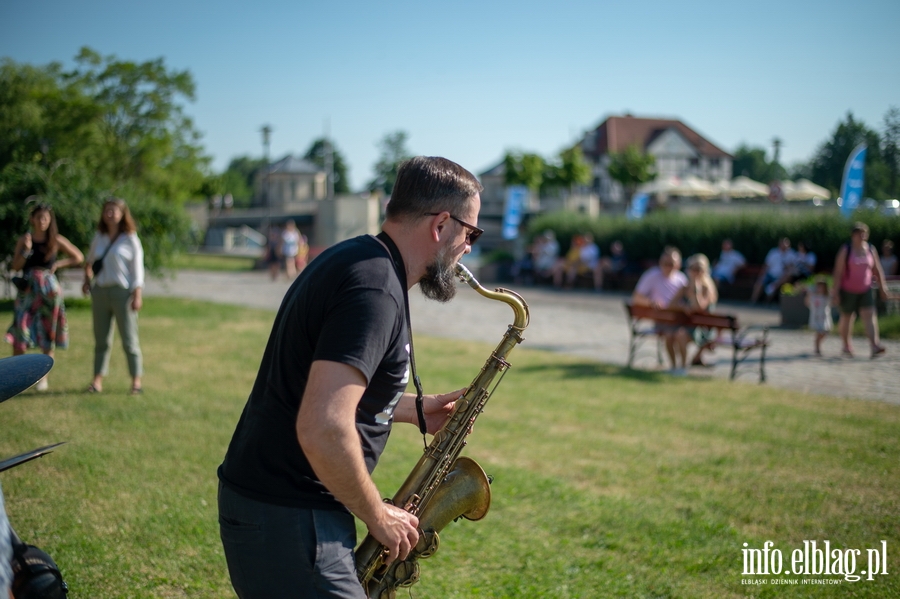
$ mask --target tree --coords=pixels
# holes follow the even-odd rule
[[[41,162],[47,164],[63,159],[69,159],[73,153],[95,146],[98,138],[96,126],[99,110],[80,90],[60,85],[64,77],[59,64],[55,63],[42,67],[17,64],[7,58],[0,61],[0,167],[15,163]]]
[[[184,115],[180,100],[194,100],[195,89],[193,79],[188,71],[168,71],[162,58],[142,63],[118,60],[113,56],[104,57],[84,46],[76,58],[77,69],[65,77],[71,85],[84,91],[93,101],[100,113],[99,128],[102,138],[100,158],[104,161],[104,167],[114,184],[122,184],[127,181],[139,181],[142,187],[157,197],[174,201],[186,200],[202,185],[210,161],[199,144],[200,134],[194,128],[191,119]]]
[[[327,168],[327,155],[328,145],[330,145],[332,157],[332,163],[334,191],[337,194],[350,193],[348,170],[343,156],[331,140],[324,138],[320,138],[314,141],[304,156],[305,159],[309,160],[322,168]]]
[[[830,139],[822,144],[811,161],[810,170],[813,182],[828,188],[835,194],[840,193],[845,165],[850,153],[861,143],[865,143],[867,147],[865,171],[865,195],[876,198],[882,198],[886,196],[884,189],[888,185],[889,170],[882,157],[879,135],[848,112],[846,120],[838,124]]]
[[[625,190],[626,201],[630,203],[638,185],[651,181],[657,176],[654,171],[655,157],[642,151],[639,147],[633,145],[620,152],[613,152],[609,154],[610,160],[607,169],[611,178],[621,184]]]
[[[240,156],[232,159],[227,168],[220,176],[220,189],[217,193],[231,193],[236,207],[246,207],[250,206],[254,191],[254,181],[258,170],[264,167],[266,163],[265,158],[255,158],[248,156]]]
[[[539,190],[544,180],[547,168],[544,159],[535,153],[507,152],[504,157],[505,181],[506,186],[522,185],[535,192]]]
[[[882,136],[883,157],[889,173],[886,190],[891,199],[898,198],[898,183],[900,183],[900,108],[893,106],[888,109],[884,117],[884,130]]]
[[[767,183],[776,180],[783,180],[787,178],[787,171],[777,162],[766,159],[766,150],[762,148],[752,147],[743,144],[735,150],[732,166],[733,176],[746,176],[753,180]]]
[[[208,160],[198,143],[199,135],[182,112],[180,100],[193,98],[193,82],[188,72],[168,72],[161,59],[144,63],[119,61],[112,57],[102,58],[88,48],[81,49],[74,72],[64,72],[57,62],[41,67],[21,65],[9,60],[0,61],[0,260],[8,256],[27,223],[27,198],[34,195],[54,206],[62,232],[79,247],[86,249],[94,232],[102,199],[114,194],[126,199],[139,224],[148,267],[158,269],[172,252],[187,242],[188,220],[180,204],[208,181]]]
[[[570,191],[576,186],[588,184],[591,178],[591,167],[585,160],[580,145],[561,151],[557,161],[546,166],[542,190],[563,189]]]
[[[374,167],[376,177],[367,185],[370,191],[380,190],[387,195],[390,195],[395,184],[399,165],[412,156],[406,146],[408,135],[403,131],[397,131],[385,135],[379,143],[381,153],[378,161]]]

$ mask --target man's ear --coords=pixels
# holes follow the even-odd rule
[[[440,243],[442,236],[446,233],[450,218],[448,212],[445,211],[433,216],[429,222],[429,233],[433,242]]]

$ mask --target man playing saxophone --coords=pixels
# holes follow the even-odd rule
[[[278,312],[253,387],[218,473],[220,530],[232,583],[240,599],[325,597],[362,598],[366,596],[356,576],[353,552],[356,541],[354,515],[365,523],[371,535],[389,551],[384,563],[405,559],[419,539],[417,516],[384,501],[370,476],[383,450],[393,421],[417,424],[433,435],[443,425],[462,391],[424,396],[417,407],[415,394],[405,392],[412,354],[407,290],[417,283],[426,297],[447,302],[455,295],[455,266],[483,231],[477,227],[481,186],[471,173],[445,158],[417,157],[401,164],[380,235],[358,237],[331,247],[314,260],[291,285]]]

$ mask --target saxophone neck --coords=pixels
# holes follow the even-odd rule
[[[513,309],[515,316],[512,326],[521,331],[527,327],[530,321],[530,314],[527,304],[522,296],[511,290],[503,288],[497,288],[493,291],[487,289],[480,284],[468,268],[461,263],[457,263],[456,268],[456,273],[459,279],[466,283],[480,294],[490,299],[507,303]]]

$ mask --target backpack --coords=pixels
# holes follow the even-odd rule
[[[849,266],[851,253],[851,242],[847,242],[842,245],[842,249],[846,250],[845,261],[845,268],[843,273],[842,278],[846,278],[848,274],[849,270]],[[869,252],[877,262],[879,259],[871,243],[866,242]]]

